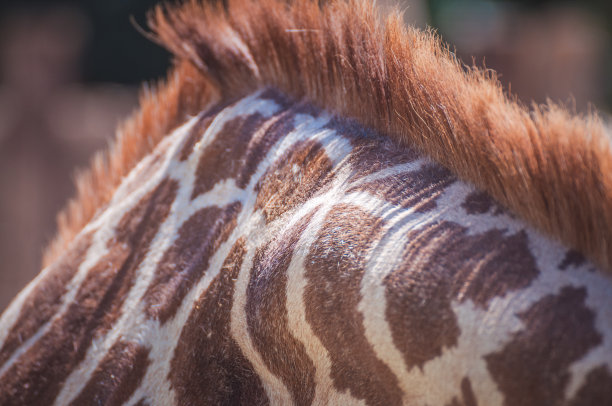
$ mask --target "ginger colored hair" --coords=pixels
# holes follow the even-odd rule
[[[612,270],[612,154],[610,141],[597,115],[575,116],[553,103],[528,109],[507,97],[493,74],[462,65],[435,34],[404,26],[399,12],[381,18],[370,0],[228,0],[225,6],[189,1],[179,6],[166,8],[159,6],[150,14],[150,25],[157,40],[174,54],[175,62],[166,82],[153,91],[145,90],[139,111],[119,129],[115,142],[108,151],[95,157],[90,168],[77,178],[77,196],[60,215],[58,235],[46,252],[45,263],[49,263],[109,199],[122,178],[159,140],[187,117],[222,99],[244,95],[264,86],[274,86],[295,99],[305,99],[328,111],[351,118],[390,137],[399,144],[409,145],[448,168],[460,178],[487,192],[518,216],[550,236],[581,252],[608,271]]]

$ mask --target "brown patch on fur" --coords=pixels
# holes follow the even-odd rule
[[[392,405],[401,404],[402,396],[397,379],[388,366],[378,358],[366,337],[362,313],[357,309],[361,299],[360,286],[363,275],[367,255],[373,244],[380,238],[384,221],[354,206],[339,203],[328,214],[316,240],[313,244],[305,262],[307,284],[304,295],[306,305],[306,319],[314,332],[328,351],[331,363],[331,376],[337,389],[341,391],[349,390],[352,395],[365,401],[367,405]]]
[[[268,88],[259,95],[259,99],[272,101],[282,108],[281,109],[282,111],[291,107],[295,108],[295,102],[288,99],[285,95],[273,88]],[[310,108],[308,113],[314,116],[318,115],[319,111],[315,109],[311,105],[306,105]]]
[[[583,264],[586,260],[582,254],[574,250],[568,250],[562,261],[559,265],[559,270],[565,270],[571,266],[579,266]]]
[[[261,209],[267,223],[273,221],[286,212],[306,201],[328,184],[331,179],[328,175],[332,168],[332,164],[321,144],[310,140],[299,142],[294,145],[266,171],[255,187],[256,198],[255,209]]]
[[[400,146],[395,142],[387,137],[382,136],[373,130],[363,126],[355,120],[334,116],[326,127],[334,131],[339,135],[349,140],[351,144],[352,148],[347,160],[354,169],[356,173],[352,175],[354,180],[397,165],[409,163],[419,158],[419,155],[414,148]]]
[[[245,357],[230,333],[231,313],[235,285],[246,251],[246,239],[240,238],[236,242],[225,260],[217,276],[195,304],[183,329],[172,360],[169,378],[176,392],[178,405],[263,405],[269,402],[260,380],[249,361]]]
[[[426,164],[419,170],[405,174],[399,178],[397,176],[393,176],[362,184],[348,191],[361,190],[366,191],[375,196],[379,197],[385,201],[395,205],[414,208],[416,212],[423,213],[435,209],[437,206],[436,200],[444,191],[450,185],[457,180],[446,168],[433,164]]]
[[[142,300],[146,303],[146,313],[148,317],[159,319],[162,324],[172,317],[179,308],[185,296],[204,274],[208,268],[210,260],[221,244],[226,241],[235,227],[241,205],[238,201],[223,207],[212,206],[201,209],[184,222],[178,232],[178,238],[164,254],[155,272],[155,276]]]
[[[192,199],[203,193],[210,191],[220,180],[236,178],[243,168],[243,158],[246,154],[251,140],[255,133],[267,120],[258,113],[237,117],[225,123],[215,138],[205,149],[200,157],[196,173],[196,178],[192,195]]]
[[[179,161],[185,161],[191,154],[195,145],[202,139],[204,133],[219,113],[224,109],[228,107],[236,101],[230,100],[218,104],[207,110],[197,121],[190,130],[190,133],[183,145],[179,157]]]
[[[503,208],[498,205],[486,192],[474,191],[467,196],[461,206],[468,214],[473,215],[484,214],[489,212],[494,215],[498,215],[504,213]]]
[[[69,249],[55,262],[51,266],[32,292],[24,302],[20,310],[20,314],[7,337],[0,351],[0,365],[4,364],[13,353],[20,346],[53,317],[61,305],[63,295],[66,291],[66,287],[77,271],[81,263],[84,259],[90,246],[93,232],[79,237]]]
[[[461,399],[454,398],[448,406],[478,406],[475,396],[473,392],[469,378],[464,377],[461,382],[461,391],[462,395]]]
[[[608,405],[612,405],[612,376],[607,366],[603,365],[602,366],[595,368],[588,373],[584,384],[578,391],[574,398],[569,402],[569,406],[585,406]]]
[[[113,345],[100,363],[79,395],[71,402],[71,406],[86,405],[121,405],[127,401],[140,384],[149,364],[148,355],[150,350],[135,343],[119,341]]]
[[[349,162],[356,171],[353,179],[357,179],[397,165],[409,163],[418,158],[417,154],[413,149],[403,148],[399,150],[391,148],[392,143],[384,138],[378,137],[375,142],[367,143],[351,140],[353,145],[353,149],[348,159]]]
[[[533,406],[562,404],[565,390],[570,378],[569,366],[581,358],[591,349],[601,343],[602,338],[595,328],[595,314],[584,303],[587,291],[583,288],[564,287],[558,295],[550,295],[538,301],[530,309],[518,315],[525,325],[524,329],[516,333],[511,341],[500,351],[486,356],[487,366],[498,387],[503,394],[505,406]],[[607,384],[606,380],[598,379],[599,383]],[[597,388],[598,392],[605,391],[605,388]]]
[[[440,355],[442,350],[456,345],[460,332],[451,303],[470,299],[478,306],[485,308],[493,297],[502,297],[508,292],[526,287],[540,274],[530,253],[526,235],[522,233],[506,236],[499,229],[476,235],[466,235],[468,230],[456,224],[443,222],[418,230],[409,231],[407,238],[408,243],[404,248],[401,265],[384,279],[387,301],[386,317],[389,322],[393,339],[398,349],[402,352],[407,368],[421,367],[428,361]]]

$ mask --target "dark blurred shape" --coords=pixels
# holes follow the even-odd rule
[[[604,110],[612,108],[612,78],[609,74],[612,54],[610,37],[612,20],[609,7],[596,1],[577,2],[464,0],[429,0],[431,21],[445,40],[455,49],[458,57],[466,63],[489,68],[499,72],[499,79],[506,89],[526,103],[534,102],[543,103],[549,98],[582,112],[586,112],[590,103]]]
[[[3,16],[0,28],[0,259],[0,312],[21,287],[35,276],[40,269],[41,250],[53,235],[55,228],[55,216],[73,192],[72,175],[76,167],[83,167],[94,152],[102,148],[113,133],[119,119],[127,115],[136,105],[136,91],[134,87],[106,86],[84,86],[78,82],[82,76],[81,64],[84,47],[91,32],[91,24],[82,12],[74,8],[21,9]]]
[[[88,22],[81,13],[69,8],[64,8],[42,13],[36,13],[21,11],[6,19],[1,29],[0,44],[2,51],[0,67],[2,82],[17,92],[16,96],[31,103],[37,101],[43,103],[56,89],[76,80],[80,74],[80,56],[88,34]]]
[[[16,13],[50,13],[59,8],[68,8],[78,11],[86,20],[89,27],[80,58],[79,70],[83,81],[103,83],[109,82],[127,84],[138,84],[145,80],[154,79],[163,76],[169,65],[169,55],[164,49],[153,43],[135,29],[131,20],[142,27],[146,27],[146,14],[157,4],[162,3],[158,0],[1,0],[0,5],[0,16],[8,16]]]

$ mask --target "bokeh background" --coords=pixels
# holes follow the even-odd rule
[[[138,89],[141,83],[162,78],[170,62],[170,56],[138,32],[136,26],[145,27],[146,13],[158,0],[88,0],[62,1],[1,0],[0,5],[0,313],[16,293],[39,272],[42,249],[55,233],[55,215],[74,192],[73,181],[75,168],[84,167],[94,152],[107,144],[118,122],[136,108]],[[595,105],[606,116],[612,109],[612,0],[559,1],[461,0],[378,0],[383,8],[399,3],[404,12],[406,23],[422,27],[433,27],[465,63],[496,70],[504,87],[526,104],[545,102],[547,98],[563,103],[581,113]]]

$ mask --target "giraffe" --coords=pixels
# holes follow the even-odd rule
[[[175,65],[166,82],[143,95],[140,111],[119,130],[116,141],[77,181],[78,195],[59,217],[59,234],[46,252],[43,271],[16,297],[0,319],[0,405],[340,404],[393,405],[603,405],[612,403],[612,277],[609,252],[612,241],[612,153],[602,125],[596,117],[573,117],[554,104],[530,112],[506,97],[493,77],[461,66],[433,35],[402,26],[398,13],[381,20],[371,2],[354,0],[329,1],[229,0],[224,7],[193,1],[166,9],[158,7],[150,17],[155,39],[175,53]]]

